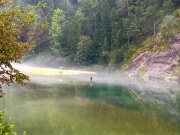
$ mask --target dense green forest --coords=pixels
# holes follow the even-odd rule
[[[44,3],[44,8],[37,12],[38,19],[42,21],[48,26],[44,29],[40,31],[37,39],[36,46],[33,53],[30,53],[28,58],[37,57],[48,57],[52,56],[58,59],[70,60],[77,64],[83,65],[94,64],[99,64],[112,66],[126,63],[138,49],[142,46],[142,42],[150,38],[152,42],[159,34],[163,43],[168,43],[172,35],[176,33],[180,30],[180,10],[177,9],[180,5],[180,0],[26,0],[25,2],[20,0],[15,0],[16,3],[36,5],[39,1]]]

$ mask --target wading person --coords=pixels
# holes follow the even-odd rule
[[[90,86],[92,86],[92,79],[93,79],[91,74],[90,79]]]

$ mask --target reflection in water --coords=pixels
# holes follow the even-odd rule
[[[160,115],[166,115],[163,117],[170,118],[171,120],[171,121],[176,123],[176,125],[180,126],[179,124],[180,120],[180,112],[179,108],[180,102],[179,103],[180,91],[180,87],[179,83],[175,82],[166,82],[158,80],[144,81],[146,80],[134,80],[133,82],[129,83],[129,86],[132,92],[140,99],[144,101],[153,103],[154,104],[161,109],[162,113],[161,111]],[[153,111],[154,107],[153,109],[150,111]]]
[[[162,82],[153,81],[149,82],[137,81],[138,80],[128,81],[129,79],[113,77],[105,78],[107,82],[100,80],[101,76],[93,77],[93,85],[89,86],[89,79],[85,80],[86,79],[79,80],[66,77],[63,77],[63,81],[59,83],[58,78],[49,77],[51,78],[41,78],[40,76],[35,78],[32,82],[23,87],[16,85],[12,87],[7,87],[6,97],[0,99],[1,110],[5,109],[6,115],[12,117],[12,121],[16,123],[14,130],[21,134],[25,131],[31,135],[178,135],[180,132],[178,129],[180,104],[180,99],[178,95],[178,84],[161,84]],[[56,83],[51,83],[51,81],[57,81]],[[39,82],[41,83],[34,83]]]

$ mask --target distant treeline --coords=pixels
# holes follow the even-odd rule
[[[156,37],[159,31],[167,31],[164,25],[166,24],[166,27],[169,27],[168,22],[173,23],[171,16],[174,11],[180,6],[180,0],[42,0],[40,1],[44,3],[45,7],[38,14],[40,19],[42,19],[48,24],[44,31],[39,36],[42,41],[37,42],[37,46],[36,46],[34,51],[33,56],[43,55],[44,56],[52,55],[59,58],[61,57],[69,59],[76,63],[85,65],[98,63],[99,64],[106,64],[113,65],[123,63],[129,59],[136,50],[138,45],[144,40],[149,37]],[[36,4],[41,0],[30,0],[26,0],[26,4]],[[169,38],[170,34],[169,30],[164,37]],[[180,13],[178,13],[178,18],[180,15]]]

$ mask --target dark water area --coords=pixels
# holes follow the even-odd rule
[[[10,87],[4,87],[6,94],[5,98],[0,98],[0,110],[4,110],[7,117],[11,117],[13,123],[15,123],[14,131],[21,135],[25,131],[27,135],[180,135],[180,88],[178,83],[168,83],[155,80],[146,82],[142,80],[134,79],[129,79],[115,76],[105,75],[100,75],[94,76],[91,83],[88,76],[82,75],[77,76],[64,76],[63,78],[55,77],[32,76],[31,81],[27,83],[27,85],[23,87],[15,84]]]

